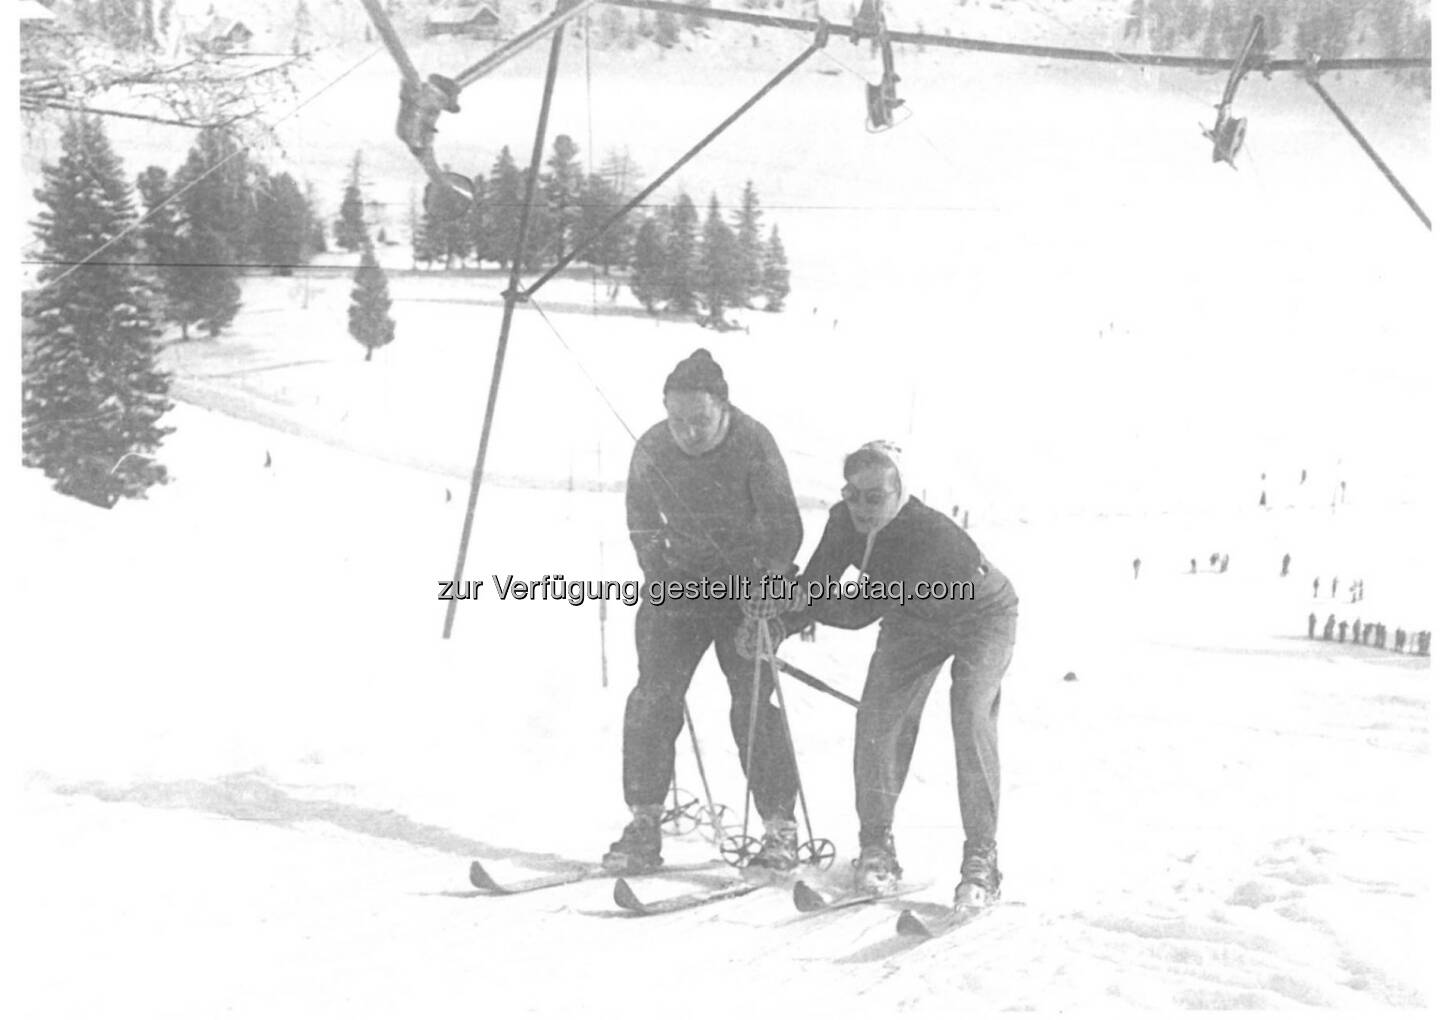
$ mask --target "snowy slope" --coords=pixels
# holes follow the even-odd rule
[[[737,403],[772,425],[805,500],[808,551],[846,449],[882,433],[911,441],[929,501],[970,510],[977,540],[1017,583],[1024,617],[1002,721],[1006,773],[1000,849],[1010,907],[954,941],[896,952],[887,906],[801,922],[778,891],[669,919],[616,920],[604,882],[497,902],[472,895],[464,876],[471,857],[518,875],[594,859],[620,828],[620,720],[635,668],[629,608],[588,604],[464,602],[447,642],[437,582],[451,574],[498,326],[500,279],[406,274],[404,248],[387,250],[399,337],[368,364],[344,329],[348,274],[246,279],[246,307],[223,339],[167,347],[179,405],[163,455],[174,482],[106,513],[55,496],[33,471],[14,479],[7,778],[18,1016],[243,1016],[864,1014],[1325,1006],[1356,1014],[1434,1004],[1429,660],[1303,639],[1307,613],[1433,628],[1432,474],[1424,456],[1434,324],[1430,238],[1299,82],[1247,83],[1250,143],[1239,173],[1211,165],[1195,121],[1208,119],[1221,83],[1211,78],[923,54],[903,67],[913,120],[880,137],[862,131],[859,77],[803,72],[679,178],[696,198],[753,178],[789,249],[796,287],[787,313],[739,313],[749,334],[646,319],[583,276],[558,281],[517,317],[466,576],[632,578],[620,493],[631,437],[658,418],[660,382],[675,360],[703,344],[725,365]],[[595,53],[587,103],[582,50],[569,48],[553,123],[595,153],[623,144],[653,173],[804,45],[736,57],[702,47],[646,63]],[[294,165],[337,197],[352,152],[363,147],[374,196],[402,210],[420,175],[390,133],[395,77],[382,52],[282,125]],[[961,842],[944,712],[931,708],[898,819],[899,852],[929,901],[949,897]],[[816,831],[854,854],[849,709],[793,684],[787,687]],[[525,149],[538,95],[537,54],[488,81],[441,139],[457,166],[487,167],[502,143]],[[1375,80],[1352,75],[1330,85],[1425,203],[1429,108]],[[742,803],[718,670],[705,662],[690,699],[719,798]],[[874,633],[826,633],[783,654],[857,694]],[[180,163],[188,138],[115,127],[128,170]],[[426,69],[460,67],[468,55],[448,40],[423,50]],[[312,93],[365,56],[354,46],[317,70]],[[839,43],[833,59],[873,77],[867,53]],[[666,851],[677,860],[708,855],[693,837]],[[1212,550],[1233,556],[1226,575],[1204,568]],[[1365,578],[1365,604],[1347,602],[1348,582]],[[680,782],[697,781],[683,746]]]
[[[612,919],[604,882],[499,902],[471,897],[463,873],[470,857],[512,876],[594,858],[618,825],[619,720],[633,669],[626,608],[612,605],[608,626],[609,688],[599,686],[599,620],[593,605],[463,603],[452,641],[437,640],[443,605],[433,599],[460,516],[439,479],[182,406],[170,455],[177,480],[150,501],[79,518],[66,503],[29,485],[18,655],[29,681],[16,687],[7,746],[27,778],[11,815],[28,943],[19,968],[31,1016],[84,1016],[120,1003],[126,1015],[388,1016],[399,1010],[479,1008],[540,1016],[688,1012],[948,1012],[956,1009],[1273,1008],[1320,1004],[1357,1011],[1428,1003],[1428,816],[1416,810],[1429,776],[1429,672],[1414,658],[1299,639],[1314,557],[1296,553],[1298,576],[1283,582],[1258,568],[1192,577],[1158,567],[1134,583],[1123,564],[1106,571],[1093,548],[1042,528],[982,529],[979,537],[1015,577],[1025,600],[1025,629],[1006,693],[1003,858],[1011,907],[955,941],[895,953],[889,907],[800,922],[780,891],[654,922]],[[608,576],[629,576],[618,496],[496,488],[482,494],[483,529],[468,573],[598,575],[603,538]],[[943,712],[930,712],[896,828],[905,866],[942,901],[953,882],[960,840]],[[847,708],[791,684],[790,698],[815,826],[853,855]],[[719,799],[739,805],[738,770],[723,731],[723,683],[707,660],[691,696]],[[829,634],[785,653],[845,689],[857,691],[868,635]],[[676,860],[706,856],[694,838],[673,845]],[[1135,521],[1132,538],[1163,538],[1153,521]],[[1082,577],[1086,598],[1069,599],[1064,580]],[[681,783],[694,784],[693,764],[681,749]]]

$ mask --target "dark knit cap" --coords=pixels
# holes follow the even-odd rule
[[[728,387],[722,369],[712,358],[708,350],[701,348],[679,362],[665,381],[664,394],[674,391],[705,392],[711,394],[721,400],[728,400]]]

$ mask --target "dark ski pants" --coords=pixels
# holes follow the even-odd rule
[[[967,844],[993,843],[997,826],[1000,780],[997,728],[1002,679],[1012,659],[1017,615],[1013,611],[974,621],[960,634],[942,634],[902,617],[883,620],[857,715],[854,761],[856,799],[862,846],[881,840],[890,830],[897,802],[909,769],[925,702],[943,664],[952,657],[950,703],[961,817]]]
[[[702,607],[657,608],[643,601],[635,618],[639,679],[626,705],[623,748],[623,785],[628,805],[663,804],[669,791],[675,763],[675,743],[684,725],[684,697],[703,654],[713,645],[731,692],[730,725],[743,767],[745,763],[755,665],[735,651],[733,639],[742,617],[738,604],[723,603]],[[769,666],[762,669],[751,782],[760,817],[793,819],[797,785],[796,768],[778,708],[771,704],[774,678]]]

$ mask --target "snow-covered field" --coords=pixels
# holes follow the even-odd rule
[[[451,575],[499,323],[499,279],[393,274],[398,340],[369,363],[345,332],[346,276],[246,279],[245,309],[218,343],[171,344],[176,431],[162,451],[173,483],[106,513],[59,497],[27,470],[9,500],[19,603],[9,612],[9,911],[21,941],[9,969],[25,1016],[731,1015],[857,1014],[1329,1007],[1356,1014],[1434,1004],[1429,659],[1304,639],[1306,614],[1434,627],[1427,386],[1432,378],[1434,244],[1301,82],[1246,84],[1250,142],[1238,172],[1212,165],[1194,122],[1211,118],[1217,79],[930,54],[902,68],[913,120],[880,137],[863,133],[859,79],[805,72],[681,175],[695,197],[753,179],[789,250],[796,291],[785,314],[740,313],[749,331],[722,335],[634,315],[582,276],[558,281],[517,315],[466,575],[487,582],[444,641],[437,583]],[[846,450],[879,434],[909,441],[929,501],[970,511],[973,533],[1021,592],[1022,628],[1002,713],[1004,909],[947,941],[900,949],[888,905],[802,920],[779,890],[668,918],[617,919],[604,881],[497,901],[472,892],[464,875],[472,857],[508,877],[594,860],[620,829],[620,715],[634,672],[631,609],[545,602],[498,602],[489,577],[633,578],[620,492],[632,438],[660,415],[660,384],[675,360],[704,344],[725,367],[736,402],[772,426],[805,501],[808,553]],[[597,56],[589,88],[572,48],[552,124],[659,169],[768,75],[764,59],[732,67],[704,50],[630,68],[617,53]],[[394,77],[382,54],[287,124],[291,159],[338,195],[351,153],[363,146],[376,196],[401,208],[420,177],[390,132]],[[962,844],[945,716],[931,710],[896,824],[906,874],[933,884],[915,900],[948,900]],[[786,689],[816,832],[854,855],[849,708],[792,683]],[[1422,202],[1432,181],[1427,104],[1362,75],[1329,84]],[[442,136],[457,165],[488,166],[502,142],[524,148],[539,91],[533,60],[505,69]],[[738,809],[742,795],[718,668],[705,662],[690,697],[717,797]],[[827,632],[782,654],[857,694],[874,635]],[[115,129],[128,169],[180,163],[187,140]],[[709,856],[694,835],[670,844],[675,861]],[[452,69],[466,60],[447,42],[421,63]],[[832,42],[836,57],[870,72],[863,50]],[[679,782],[695,787],[694,761],[682,745]],[[1348,582],[1365,578],[1366,601],[1350,605]]]
[[[471,895],[464,870],[471,857],[510,877],[594,859],[621,822],[618,728],[633,666],[629,610],[610,606],[606,641],[609,687],[602,687],[598,607],[549,603],[463,603],[448,643],[436,600],[461,513],[446,480],[182,405],[169,455],[177,477],[151,500],[107,513],[59,501],[27,477],[8,747],[27,777],[11,825],[11,873],[27,939],[17,968],[31,1016],[385,1016],[473,1008],[507,1015],[1329,1006],[1357,1011],[1432,1002],[1428,989],[1430,673],[1419,658],[1303,640],[1311,571],[1329,568],[1322,547],[1292,546],[1298,576],[1276,577],[1274,544],[1262,528],[1234,524],[1229,574],[1183,574],[1183,553],[1160,521],[1127,523],[1131,543],[1165,545],[1177,555],[1131,579],[1100,527],[995,526],[977,530],[1026,600],[1002,726],[1007,777],[1001,842],[1009,907],[961,936],[900,953],[890,936],[893,912],[879,907],[798,921],[783,891],[660,920],[617,920],[603,881],[501,902]],[[632,576],[617,494],[492,488],[484,492],[469,576]],[[928,716],[897,839],[910,874],[934,883],[923,899],[950,894],[961,838],[943,712]],[[818,833],[853,855],[848,708],[791,683],[787,689]],[[718,797],[740,805],[739,771],[722,722],[721,676],[709,661],[697,675],[691,699]],[[784,651],[854,694],[866,661],[865,636],[827,634]],[[1372,580],[1364,607],[1317,605],[1402,622],[1405,610]],[[1301,511],[1277,512],[1265,523],[1302,533]],[[672,844],[671,857],[707,855],[695,836]],[[681,783],[695,786],[689,755],[680,754]]]

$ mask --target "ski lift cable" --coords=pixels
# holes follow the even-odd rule
[[[178,200],[190,190],[234,160],[248,153],[252,145],[238,148],[184,186],[171,194],[114,236],[98,246],[86,256],[55,277],[40,284],[35,293],[40,293],[63,280],[81,268],[94,262],[99,255],[137,230],[164,207]],[[297,114],[383,51],[383,47],[376,47],[355,63],[304,99],[290,110],[267,126],[267,130],[272,130]]]

